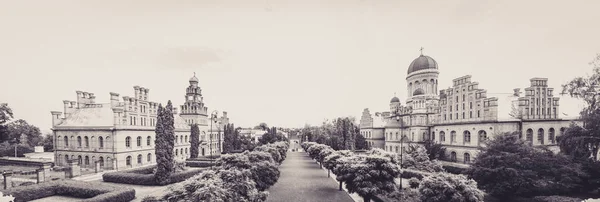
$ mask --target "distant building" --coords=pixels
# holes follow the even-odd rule
[[[65,166],[67,161],[77,159],[82,167],[92,167],[97,160],[103,169],[122,169],[155,164],[155,132],[158,104],[149,100],[149,89],[142,87],[134,86],[134,97],[124,96],[120,102],[118,93],[110,92],[110,103],[95,103],[95,94],[86,92],[77,91],[77,101],[64,100],[64,112],[52,111],[52,115],[55,155],[55,165]],[[194,76],[189,81],[190,85],[186,88],[185,103],[180,108],[180,114],[174,104],[175,148],[174,153],[176,160],[182,161],[190,156],[190,124],[199,124],[201,145],[199,149],[201,155],[218,154],[222,146],[223,136],[223,126],[229,122],[226,112],[211,125],[208,110],[203,101],[201,89],[198,85],[198,79]]]
[[[368,144],[374,147],[397,153],[409,143],[420,143],[430,139],[445,146],[447,159],[453,162],[470,163],[479,151],[477,147],[483,144],[483,140],[505,132],[520,132],[523,139],[534,145],[547,145],[556,150],[556,136],[561,134],[573,122],[580,123],[576,118],[561,118],[559,111],[559,98],[554,96],[554,89],[547,86],[547,78],[531,78],[529,87],[524,88],[524,94],[518,89],[513,89],[513,93],[491,97],[485,89],[479,88],[479,83],[471,80],[471,74],[453,80],[453,86],[447,89],[438,90],[438,79],[439,71],[437,62],[429,56],[421,55],[409,65],[406,79],[409,96],[406,100],[406,105],[402,104],[399,98],[393,97],[389,103],[390,111],[372,114],[368,108],[364,109],[360,121],[360,132],[367,140]],[[400,141],[404,136],[404,146]]]

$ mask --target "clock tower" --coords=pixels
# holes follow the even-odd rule
[[[181,111],[180,116],[189,124],[193,124],[195,123],[201,125],[208,125],[207,117],[207,113],[208,109],[203,102],[203,98],[201,93],[201,89],[198,85],[198,79],[194,72],[194,76],[189,80],[189,85],[186,90],[185,99],[184,104],[180,106]]]

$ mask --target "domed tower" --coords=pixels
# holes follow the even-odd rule
[[[184,104],[180,106],[181,110],[180,116],[186,120],[186,122],[190,124],[195,123],[202,125],[206,125],[208,123],[206,120],[207,114],[207,110],[208,110],[203,101],[202,92],[201,88],[198,85],[198,79],[194,72],[194,76],[189,79],[189,85],[186,89],[185,100]]]
[[[436,105],[439,99],[438,92],[438,79],[439,71],[437,62],[432,58],[423,54],[421,49],[421,55],[412,61],[408,69],[406,78],[407,82],[407,88],[408,92],[407,105],[412,106],[413,110],[426,109]]]
[[[391,99],[390,104],[390,112],[394,113],[395,112],[401,107],[401,103],[399,98],[395,96]]]

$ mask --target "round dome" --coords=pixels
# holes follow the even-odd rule
[[[390,102],[391,103],[396,103],[400,102],[399,98],[397,97],[393,97]]]
[[[438,66],[436,61],[432,58],[428,56],[422,55],[419,56],[419,57],[413,60],[408,69],[408,74],[409,74],[416,71],[427,69],[438,69]]]
[[[189,82],[193,82],[198,83],[198,79],[195,75],[195,74],[194,72],[194,76],[189,79]]]

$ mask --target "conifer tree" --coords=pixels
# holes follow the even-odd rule
[[[190,142],[191,144],[190,148],[191,158],[197,158],[199,153],[199,148],[200,144],[199,139],[199,128],[197,124],[192,124],[191,129],[191,138]]]
[[[167,184],[169,177],[174,170],[174,121],[172,104],[169,99],[167,106],[163,108],[160,104],[159,106],[157,120],[155,144],[155,150],[157,161],[157,169],[155,175],[156,181],[160,184]]]

